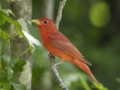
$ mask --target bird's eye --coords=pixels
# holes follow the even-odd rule
[[[45,21],[44,20],[44,24],[47,24],[49,22]]]

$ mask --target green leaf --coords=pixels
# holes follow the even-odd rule
[[[8,21],[10,23],[14,24],[22,36],[21,32],[22,33],[21,29],[22,31],[22,27],[21,26],[17,21],[13,20],[7,16],[2,14],[0,15],[3,16],[7,22]]]
[[[25,86],[21,84],[17,84],[11,81],[10,83],[12,84],[15,89],[16,90],[26,90]]]
[[[119,84],[120,82],[120,78],[116,78],[116,79],[118,82]]]
[[[14,13],[9,9],[1,9],[1,12],[5,13],[8,17],[9,15],[10,14],[11,14],[15,17]]]
[[[2,86],[4,90],[10,90],[11,86],[10,82],[8,81],[5,74],[1,73],[0,76],[0,86]],[[1,87],[0,89],[1,90]]]
[[[14,15],[10,9],[0,9],[0,26],[4,24],[6,22],[6,18],[3,16],[9,17],[9,14],[12,14],[14,17]]]
[[[14,24],[18,31],[21,36],[28,42],[28,41],[22,31],[22,27],[21,26],[17,21],[13,20],[7,16],[2,14],[2,15],[5,19],[7,21],[10,23]]]
[[[8,82],[4,82],[3,85],[3,89],[6,90],[10,90],[11,89],[11,85],[9,81]]]
[[[82,85],[83,86],[85,90],[91,90],[86,81],[84,76],[81,74],[80,73],[80,78]]]
[[[10,35],[2,30],[0,28],[0,37],[4,38],[3,39],[3,40],[7,40],[7,41],[10,46]]]
[[[18,62],[19,58],[15,58],[11,60],[11,67],[15,67],[13,66]]]
[[[37,63],[41,64],[39,65],[42,66],[43,55],[44,51],[43,50],[39,50],[41,49],[37,46],[35,46],[35,50],[32,50],[32,54],[35,60],[39,62]]]
[[[8,22],[13,24],[17,29],[20,35],[23,36],[26,41],[27,41],[27,40],[22,31],[22,27],[21,26],[17,21],[13,20],[9,17],[3,12],[1,10],[2,14],[0,12],[0,16],[6,20],[4,21],[8,21]],[[3,24],[5,22],[0,23]]]
[[[34,29],[28,22],[27,24],[27,28],[28,26],[29,34],[28,32],[24,32],[24,34],[25,34],[27,39],[28,39],[29,42],[31,47],[32,47],[31,50],[33,56],[35,60],[39,62],[40,64],[41,65],[42,65],[42,61],[44,50],[43,46],[42,45],[39,40],[40,39],[40,35],[39,31]]]
[[[5,32],[4,31],[0,29],[0,36],[4,39],[10,38],[10,35]]]
[[[0,26],[4,24],[6,22],[4,17],[1,15],[0,16]]]
[[[1,16],[7,21],[10,23],[14,24],[16,28],[17,28],[19,33],[20,33],[20,35],[24,36],[24,34],[22,32],[22,27],[21,26],[17,21],[13,20],[5,14],[3,13],[2,15],[0,12],[0,16]]]
[[[99,82],[100,86],[99,86],[94,82],[93,81],[92,89],[103,90],[107,90],[109,89],[105,87],[100,83]]]
[[[25,60],[19,59],[18,61],[18,65],[19,67],[23,67],[25,64],[26,63]]]
[[[89,17],[92,24],[97,27],[102,27],[109,22],[111,16],[110,13],[110,7],[108,3],[102,2],[98,2],[94,4],[93,5],[90,10]]]
[[[2,42],[0,41],[0,60],[1,60],[1,53],[2,53]],[[0,39],[1,40],[1,39]]]
[[[7,67],[6,70],[7,68],[8,77],[9,81],[11,79],[13,75],[13,71],[11,67]]]
[[[0,6],[0,11],[2,8],[1,7],[1,3]]]
[[[25,60],[18,59],[16,64],[15,64],[13,68],[15,70],[12,70],[16,72],[14,73],[18,73],[22,71],[23,71],[23,67],[25,64],[26,63]]]
[[[10,57],[6,55],[3,55],[2,57],[6,64],[9,65],[10,61]]]
[[[5,75],[6,74],[1,73],[0,76],[0,82],[3,83],[7,81],[7,79]]]

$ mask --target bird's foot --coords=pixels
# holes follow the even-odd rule
[[[61,62],[54,64],[51,68],[52,71],[54,68],[59,68],[56,66],[63,63],[64,62]]]
[[[52,71],[54,68],[58,68],[55,63],[51,68]]]

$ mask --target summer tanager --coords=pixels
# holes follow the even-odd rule
[[[58,30],[57,29],[56,24],[55,26],[54,22],[47,18],[40,18],[42,19],[34,20],[30,20],[34,23],[37,24],[38,27],[40,31],[41,35],[42,41],[47,50],[54,55],[60,57],[62,60],[63,63],[66,59],[67,60],[72,63],[75,64],[84,71],[89,74],[94,81],[99,85],[98,81],[96,79],[90,70],[88,66],[89,65],[91,65],[91,63],[86,60],[85,59],[75,46]]]

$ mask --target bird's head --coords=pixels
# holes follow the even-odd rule
[[[49,32],[47,31],[52,31],[57,30],[56,27],[56,26],[53,21],[47,18],[43,18],[39,19],[31,20],[32,22],[36,24],[39,28],[41,32],[45,31]]]

